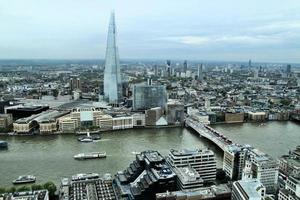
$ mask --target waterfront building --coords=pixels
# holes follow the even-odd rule
[[[172,191],[176,189],[176,174],[170,169],[162,155],[158,151],[144,151],[136,155],[136,159],[130,164],[128,168],[124,170],[117,173],[114,180],[114,184],[116,185],[117,197],[125,199],[155,199],[155,194],[161,192]]]
[[[144,127],[146,125],[145,118],[145,114],[141,113],[135,113],[132,115],[133,121],[133,126],[136,127]]]
[[[145,111],[145,122],[146,126],[155,126],[157,121],[161,118],[163,110],[162,111],[161,107],[155,107],[157,108],[152,108],[148,110]]]
[[[265,199],[266,195],[266,189],[262,183],[259,180],[255,179],[252,179],[248,180],[242,180],[233,182],[232,189],[232,200],[260,200]]]
[[[13,119],[17,119],[29,117],[33,115],[38,114],[49,109],[49,106],[39,105],[24,105],[20,104],[20,105],[11,106],[7,107],[5,107],[5,113],[10,114],[12,114],[13,118]]]
[[[122,97],[122,82],[121,78],[120,65],[119,56],[116,38],[116,32],[115,17],[114,13],[112,13],[110,19],[110,20],[107,39],[107,44],[105,61],[104,78],[104,96],[105,100],[112,104],[117,104],[121,101]]]
[[[245,163],[245,159],[247,154],[248,148],[247,146],[243,146],[231,145],[225,149],[223,159],[223,169],[228,177],[232,180],[239,180],[242,178],[242,174]]]
[[[244,121],[244,113],[242,112],[226,112],[225,115],[225,122],[228,123],[243,123]]]
[[[164,109],[167,101],[167,98],[166,87],[162,85],[134,85],[133,88],[133,110],[145,110],[156,107],[160,107]]]
[[[183,124],[184,120],[184,104],[178,101],[172,100],[172,101],[170,100],[167,104],[166,108],[166,112],[167,120],[168,124],[171,125],[177,124],[179,125]]]
[[[6,129],[9,128],[12,124],[13,123],[12,114],[0,114],[0,128]]]
[[[133,117],[131,116],[117,116],[113,118],[113,130],[126,129],[134,128],[133,127]]]
[[[264,112],[248,112],[248,119],[251,121],[265,121],[266,119],[266,113]]]
[[[278,165],[277,161],[272,158],[268,155],[262,152],[257,149],[252,149],[247,152],[247,156],[246,160],[249,165],[249,167],[244,167],[244,172],[245,176],[242,176],[243,180],[246,180],[250,178],[255,178],[259,180],[265,187],[266,189],[266,193],[270,194],[275,192],[277,188],[278,176]]]
[[[43,112],[39,114],[33,115],[29,117],[21,118],[17,120],[13,123],[13,131],[18,134],[29,134],[33,133],[46,134],[50,134],[56,132],[58,129],[59,119],[63,116],[67,115],[68,112],[59,111],[53,110],[49,110]]]
[[[190,190],[182,190],[170,192],[169,191],[162,193],[157,193],[156,196],[156,200],[230,200],[231,198],[231,190],[229,186],[225,184],[218,184],[220,185],[215,185],[208,187],[204,187],[196,189]]]
[[[178,189],[182,190],[193,189],[199,188],[203,186],[204,181],[203,180],[200,176],[198,172],[193,168],[190,166],[186,166],[188,167],[180,167],[176,168],[176,166],[173,170],[177,176],[177,185]]]
[[[0,194],[0,199],[3,200],[49,200],[49,194],[47,190],[39,190],[35,191],[25,191],[21,192],[9,193]]]
[[[296,174],[293,174],[288,177],[286,183],[285,188],[279,190],[278,199],[279,200],[299,200],[300,198],[300,173]]]
[[[60,188],[59,193],[59,199],[62,200],[73,200],[77,199],[98,200],[113,200],[117,199],[116,196],[112,183],[112,179],[110,175],[108,174],[104,175],[104,177],[100,178],[98,174],[92,173],[88,174],[79,174],[75,175],[70,179],[66,178],[62,179]]]
[[[204,181],[205,182],[214,182],[216,178],[216,161],[215,157],[214,152],[210,150],[192,149],[177,150],[171,149],[169,154],[168,157],[168,161],[170,165],[174,168],[190,166],[196,170],[200,176]]]

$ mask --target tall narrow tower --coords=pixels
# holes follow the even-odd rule
[[[120,70],[120,66],[118,50],[116,39],[116,33],[115,16],[113,12],[112,13],[110,19],[108,32],[107,41],[106,56],[105,60],[104,81],[104,98],[107,102],[115,104],[119,103],[122,97],[122,84]]]

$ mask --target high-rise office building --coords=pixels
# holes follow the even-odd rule
[[[291,73],[291,65],[289,63],[286,68],[286,73],[289,73],[287,74]]]
[[[167,98],[166,87],[162,85],[134,85],[133,88],[133,109],[136,110],[146,110],[151,108],[158,107],[164,108],[166,104],[167,100]]]
[[[167,60],[166,65],[166,74],[169,78],[172,74],[171,63],[171,61],[170,60]]]
[[[252,63],[251,58],[248,63],[248,67],[251,68],[252,67]]]
[[[116,33],[115,16],[112,12],[109,25],[107,41],[106,56],[105,60],[104,81],[104,99],[110,103],[114,104],[119,103],[122,97],[122,83],[120,71],[120,66],[118,50],[116,39]]]
[[[187,66],[188,68],[187,60],[185,60],[183,64],[183,69],[185,74],[187,71]]]
[[[202,65],[198,65],[198,71],[197,76],[199,81],[203,81],[203,65],[201,64]]]

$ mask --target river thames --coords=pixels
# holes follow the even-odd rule
[[[157,150],[163,155],[167,155],[170,149],[197,148],[208,148],[212,150],[216,153],[218,167],[221,168],[223,152],[209,141],[200,137],[192,131],[184,128],[166,128],[162,129],[135,129],[111,132],[102,134],[102,138],[100,141],[91,143],[81,143],[77,141],[77,136],[73,135],[33,136],[0,136],[0,140],[7,140],[10,148],[6,151],[0,151],[0,186],[11,186],[11,182],[20,175],[29,174],[34,174],[37,178],[37,183],[43,183],[47,181],[52,181],[59,184],[61,177],[69,177],[77,173],[93,172],[101,174],[109,173],[114,174],[118,171],[125,169],[135,158],[134,152],[137,152],[149,149]],[[270,122],[262,126],[258,124],[218,125],[212,127],[222,132],[237,143],[245,143],[250,144],[271,155],[276,158],[292,149],[300,143],[300,125],[292,122]],[[74,160],[73,155],[85,152],[94,152],[96,151],[106,151],[108,155],[105,159],[81,161]]]

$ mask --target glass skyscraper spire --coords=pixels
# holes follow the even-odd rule
[[[106,56],[105,60],[104,81],[104,99],[110,103],[114,104],[119,103],[122,97],[122,84],[120,70],[120,66],[118,50],[116,39],[116,33],[115,16],[113,12],[112,12],[110,20],[109,25],[107,40]]]

